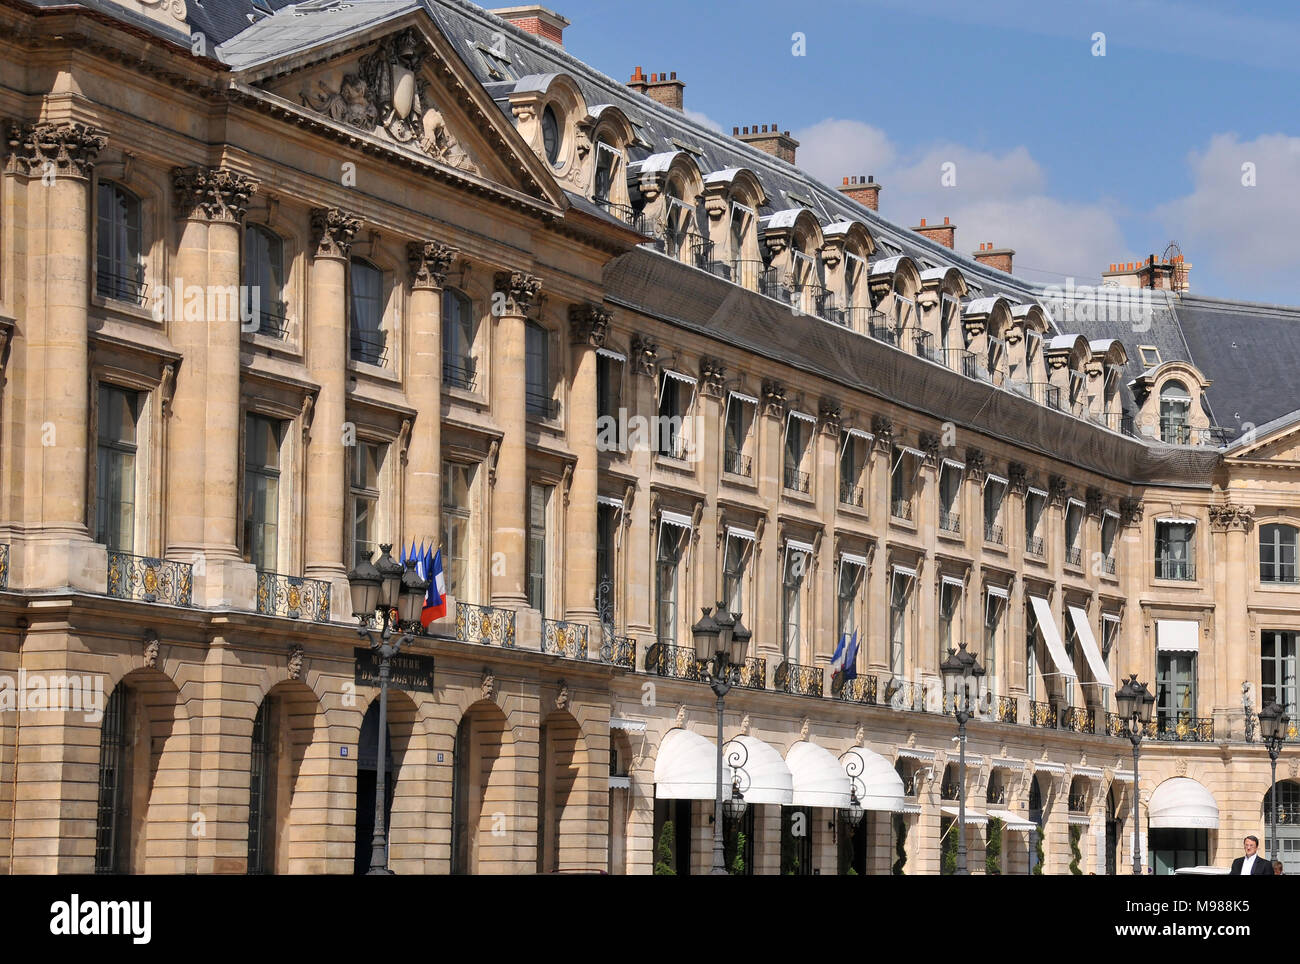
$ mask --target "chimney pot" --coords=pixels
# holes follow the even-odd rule
[[[927,223],[927,219],[925,218],[921,218],[920,221],[920,226],[925,227]]]
[[[674,72],[671,72],[671,79],[675,80],[676,78],[677,80],[677,75],[676,71],[672,71]]]
[[[868,175],[866,178],[867,183],[873,183],[874,181],[874,175]]]
[[[950,219],[947,215],[944,218],[944,222],[945,226],[950,224]]]

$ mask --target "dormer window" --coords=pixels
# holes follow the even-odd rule
[[[609,202],[614,200],[612,193],[616,173],[621,169],[622,161],[622,155],[617,149],[604,141],[599,141],[596,146],[596,158],[594,184],[594,200],[598,202]]]
[[[545,155],[549,163],[556,167],[559,156],[562,139],[558,117],[553,106],[549,105],[544,109],[542,116],[542,132]]]
[[[949,294],[942,294],[941,299],[941,341],[943,349],[964,348],[959,319],[960,311],[960,304],[957,298]]]
[[[1191,444],[1189,418],[1191,400],[1190,394],[1184,384],[1178,381],[1168,381],[1162,386],[1160,394],[1160,436],[1163,441],[1170,444]]]
[[[1149,370],[1158,367],[1161,363],[1160,353],[1158,348],[1154,346],[1145,345],[1143,346],[1138,346],[1142,364],[1145,370]]]

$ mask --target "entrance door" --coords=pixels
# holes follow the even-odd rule
[[[375,699],[364,716],[359,738],[358,755],[356,818],[356,833],[354,857],[354,874],[365,874],[370,868],[375,823],[374,810],[377,776],[377,751],[379,704]],[[391,752],[392,738],[390,729],[386,737],[385,772],[386,793],[385,808],[385,833],[391,833],[391,812],[395,785]]]

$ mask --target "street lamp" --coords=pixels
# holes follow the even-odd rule
[[[743,626],[740,613],[730,613],[720,601],[715,615],[711,615],[714,607],[703,607],[701,619],[691,628],[696,650],[700,655],[702,673],[717,697],[717,780],[715,802],[713,859],[711,875],[726,875],[723,835],[724,804],[728,817],[736,821],[742,816],[746,805],[737,782],[733,784],[731,797],[724,797],[723,766],[723,719],[725,695],[731,687],[739,683],[741,663],[752,634]]]
[[[387,696],[392,657],[413,640],[428,582],[419,577],[414,559],[407,560],[405,569],[390,556],[391,544],[380,545],[382,555],[377,564],[364,558],[348,575],[354,615],[360,623],[358,633],[378,656],[380,703],[378,734],[376,792],[374,826],[369,874],[388,874],[385,817],[387,710]],[[381,622],[381,633],[377,639],[367,623],[372,616],[378,616]]]
[[[1270,845],[1270,860],[1278,861],[1277,819],[1278,802],[1276,796],[1276,766],[1289,721],[1289,717],[1284,708],[1275,701],[1271,701],[1258,712],[1261,730],[1271,762],[1271,780],[1269,796],[1271,803],[1269,839]]]
[[[1145,729],[1150,722],[1155,698],[1149,691],[1146,684],[1137,682],[1136,674],[1132,674],[1116,692],[1115,696],[1120,718],[1133,746],[1133,874],[1142,875],[1139,833],[1139,779],[1138,772],[1140,747]]]
[[[948,656],[939,666],[945,682],[946,691],[953,694],[953,712],[959,726],[958,850],[956,875],[968,875],[965,828],[965,773],[966,724],[974,715],[975,702],[970,699],[971,681],[975,682],[977,690],[979,681],[987,672],[979,664],[974,653],[966,651],[966,643],[962,642],[959,650],[949,648]]]

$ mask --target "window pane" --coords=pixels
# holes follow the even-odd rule
[[[353,259],[350,272],[351,290],[350,345],[352,359],[374,364],[382,361],[385,345],[385,337],[382,330],[383,310],[383,275],[376,267],[360,259]]]

